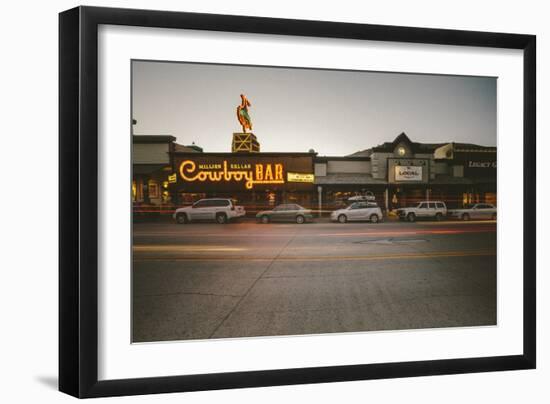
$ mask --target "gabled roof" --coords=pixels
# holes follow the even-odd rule
[[[467,143],[441,142],[443,143],[425,143],[413,142],[403,131],[391,142],[386,142],[376,146],[350,154],[348,157],[368,157],[377,152],[388,153],[392,153],[400,142],[408,145],[414,154],[421,153],[433,153],[436,149],[445,145],[452,144],[455,151],[496,151],[496,147],[491,147]]]
[[[386,152],[390,153],[394,151],[395,148],[398,144],[403,143],[407,144],[411,149],[413,153],[428,153],[432,152],[437,148],[447,143],[426,143],[412,142],[408,136],[403,132],[391,142],[386,142],[380,145],[371,148],[372,152]]]

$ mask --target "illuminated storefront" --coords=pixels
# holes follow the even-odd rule
[[[292,202],[307,206],[311,205],[314,188],[313,162],[315,153],[203,153],[199,154],[175,152],[173,156],[175,171],[177,179],[170,187],[172,195],[179,205],[192,203],[198,199],[206,197],[226,197],[236,199],[249,213],[285,202]]]
[[[346,156],[319,156],[315,153],[244,153],[204,153],[198,146],[184,146],[177,144],[172,136],[134,136],[132,194],[135,212],[151,212],[170,213],[177,207],[191,204],[202,198],[215,197],[233,198],[246,208],[247,214],[252,215],[259,210],[269,208],[281,203],[294,203],[327,213],[346,204],[349,198],[367,194],[373,195],[380,206],[387,211],[414,204],[423,200],[440,200],[446,202],[448,207],[453,208],[476,202],[497,204],[496,174],[497,167],[496,148],[463,143],[414,143],[403,133],[392,141]]]
[[[497,204],[496,175],[497,158],[496,147],[487,147],[478,145],[449,142],[445,143],[420,143],[411,141],[403,132],[392,141],[343,157],[317,157],[315,163],[315,181],[319,188],[323,208],[330,210],[344,203],[349,197],[363,194],[368,191],[373,193],[379,205],[387,211],[414,204],[424,200],[442,200],[451,208],[461,207],[468,203],[481,202]]]

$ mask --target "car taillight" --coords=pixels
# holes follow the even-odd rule
[[[231,210],[235,210],[235,206],[232,205],[231,208]]]

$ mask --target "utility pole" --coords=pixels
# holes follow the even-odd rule
[[[319,217],[323,216],[322,215],[322,186],[319,185],[317,188],[318,194],[318,207]]]

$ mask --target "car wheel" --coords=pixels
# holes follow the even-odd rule
[[[216,222],[219,224],[223,224],[227,223],[227,216],[223,213],[221,213],[216,215]]]
[[[296,223],[298,224],[302,224],[306,221],[305,220],[304,216],[300,215],[299,215],[297,216],[296,217]]]
[[[497,219],[497,215],[494,213],[493,215],[492,213],[491,220],[496,220]]]
[[[183,224],[187,223],[187,217],[185,213],[180,213],[176,215],[176,222],[179,224]]]
[[[462,216],[462,220],[465,221],[469,221],[470,219],[470,218],[469,214],[465,213]]]
[[[261,218],[261,223],[265,224],[269,223],[270,220],[269,217],[270,216],[264,215]]]
[[[409,213],[407,216],[407,220],[410,222],[415,222],[416,218],[415,214],[413,213]]]
[[[444,216],[440,213],[436,213],[435,219],[437,220],[435,221],[441,221],[443,217]]]
[[[347,218],[344,214],[340,214],[342,215],[338,216],[338,222],[341,223],[345,223],[347,222]]]
[[[379,218],[377,214],[374,214],[370,216],[370,221],[373,223],[377,223],[379,222]]]

